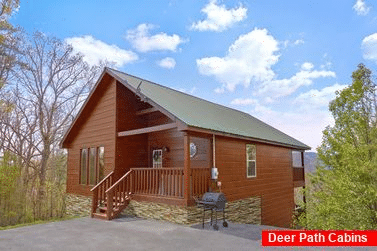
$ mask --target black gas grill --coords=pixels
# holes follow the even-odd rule
[[[201,200],[197,200],[197,206],[201,208],[203,208],[203,221],[202,226],[204,229],[205,212],[210,210],[211,212],[211,219],[210,223],[212,226],[213,218],[213,211],[215,211],[215,223],[212,227],[216,230],[220,229],[219,228],[217,224],[217,212],[223,212],[223,226],[227,228],[228,224],[225,220],[225,209],[227,201],[227,200],[224,194],[222,193],[206,192],[203,196]]]

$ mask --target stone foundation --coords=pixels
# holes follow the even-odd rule
[[[203,211],[195,206],[185,207],[170,205],[162,203],[147,202],[131,200],[127,208],[121,213],[124,215],[130,215],[143,218],[168,221],[173,223],[189,225],[202,223]],[[236,223],[253,224],[261,224],[261,201],[259,197],[250,197],[250,198],[229,202],[228,202],[225,210],[226,216],[226,220]],[[90,216],[92,201],[91,197],[71,194],[66,194],[65,202],[66,204],[66,210],[65,215],[68,216],[80,216],[78,217]],[[209,219],[209,212],[206,212],[206,219]],[[218,218],[222,217],[221,213],[218,213]]]
[[[80,195],[70,194],[66,194],[65,200],[66,206],[66,210],[65,215],[68,216],[80,216],[78,217],[90,216],[91,211],[92,201],[91,197],[88,197]]]
[[[226,217],[229,221],[237,223],[250,224],[261,224],[261,201],[260,197],[250,197],[250,198],[234,201],[228,203],[225,211],[226,213]]]
[[[203,213],[202,209],[195,207],[197,206],[183,207],[160,203],[146,202],[141,202],[132,200],[126,209],[121,213],[124,215],[130,215],[144,218],[169,221],[175,223],[188,225],[197,224],[202,222]],[[253,197],[245,199],[239,200],[228,203],[225,211],[226,215],[226,220],[236,223],[261,224],[261,202],[259,197]],[[221,213],[218,213],[218,218],[222,217]],[[209,212],[206,213],[208,220]]]

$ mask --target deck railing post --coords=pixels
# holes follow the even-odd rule
[[[94,213],[96,212],[98,205],[98,188],[93,191],[92,207],[91,215],[92,219],[94,217],[93,214]]]
[[[184,134],[184,201],[186,202],[184,202],[186,206],[190,203],[191,197],[191,168],[190,149],[190,136],[187,131]]]
[[[108,220],[112,219],[113,209],[114,197],[114,193],[113,191],[109,191],[108,193],[107,191],[107,218]]]

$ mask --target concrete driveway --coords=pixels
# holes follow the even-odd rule
[[[200,226],[188,227],[165,222],[125,217],[110,221],[106,221],[88,218],[83,218],[17,228],[0,231],[0,250],[96,250],[104,250],[108,251],[119,250],[232,250],[354,250],[354,248],[293,248],[289,247],[275,248],[267,248],[261,247],[261,230],[270,227],[249,225],[235,224],[230,223],[227,229],[220,227],[220,231],[215,231],[207,225],[203,231]],[[359,250],[376,250],[374,246],[371,248],[363,248]]]

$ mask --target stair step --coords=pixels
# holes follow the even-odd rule
[[[102,219],[107,220],[107,215],[104,213],[93,213],[93,218]]]
[[[126,197],[124,200],[123,198],[120,200],[116,200],[118,201],[113,200],[113,204],[115,204],[117,202],[121,204],[122,204],[131,200],[131,198],[130,197]],[[107,206],[107,202],[105,199],[104,204],[106,206]]]
[[[107,211],[107,207],[98,207],[100,213],[106,213]]]

